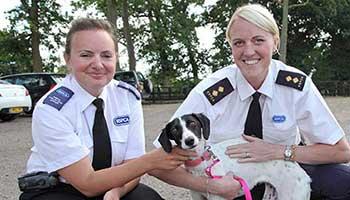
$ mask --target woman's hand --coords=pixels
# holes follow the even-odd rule
[[[240,144],[236,145],[228,146],[226,151],[225,153],[231,158],[238,158],[238,162],[244,163],[245,162],[261,162],[278,159],[283,159],[284,146],[275,144],[267,143],[260,139],[255,137],[249,136],[243,134],[243,138],[248,141],[248,143]]]
[[[122,191],[121,193],[122,188],[118,187],[119,188],[114,188],[105,193],[104,198],[103,196],[103,200],[120,200],[121,196]]]
[[[241,186],[239,182],[232,177],[234,177],[233,174],[229,173],[228,174],[219,179],[209,179],[207,187],[208,187],[208,191],[209,193],[221,196],[226,199],[229,200],[230,200],[234,199],[237,195],[241,188]]]
[[[149,162],[153,164],[153,168],[155,169],[166,170],[171,170],[175,169],[181,165],[187,160],[191,157],[194,157],[198,155],[193,151],[191,150],[186,150],[176,147],[174,147],[171,152],[172,153],[167,153],[161,148],[155,149],[151,151],[144,155],[149,159]]]

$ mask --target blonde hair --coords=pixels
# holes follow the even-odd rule
[[[236,10],[232,16],[226,30],[226,38],[231,46],[233,45],[231,44],[232,40],[230,34],[230,30],[233,24],[238,17],[240,17],[255,25],[264,30],[271,33],[277,40],[277,48],[279,48],[279,43],[280,39],[279,34],[279,30],[276,22],[272,14],[267,9],[267,8],[259,4],[247,4],[236,9]]]

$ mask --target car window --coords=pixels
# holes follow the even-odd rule
[[[42,77],[37,77],[38,79],[38,86],[43,86],[48,85],[48,84],[47,80]]]
[[[2,80],[0,80],[0,84],[11,84],[9,82]]]
[[[141,72],[137,72],[138,79],[141,81],[144,81],[145,79],[145,78]]]
[[[17,78],[16,83],[18,85],[23,85],[28,88],[37,87],[42,85],[39,84],[44,83],[44,80],[41,80],[40,82],[40,78],[36,76],[21,76]]]
[[[15,84],[16,82],[16,78],[14,77],[10,77],[8,78],[4,78],[4,80],[10,83]]]
[[[63,74],[52,74],[51,76],[56,83],[59,83],[63,81],[65,77],[65,75]]]
[[[136,82],[136,77],[135,77],[133,72],[119,72],[121,73],[117,73],[115,76],[115,79],[120,80],[127,82]]]

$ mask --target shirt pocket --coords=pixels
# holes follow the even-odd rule
[[[113,132],[110,135],[111,142],[112,148],[112,166],[117,165],[124,161],[126,152],[127,150],[128,138],[128,134],[129,128],[126,124],[125,126],[119,126],[112,129]]]
[[[273,116],[270,122],[265,123],[263,126],[263,137],[266,141],[279,144],[292,144],[295,142],[298,131],[297,127],[295,123],[293,123],[293,120],[286,118],[282,122],[281,117],[283,116]]]

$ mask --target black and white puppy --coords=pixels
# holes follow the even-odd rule
[[[209,137],[210,133],[210,121],[204,114],[187,114],[170,121],[162,131],[158,139],[161,145],[166,152],[171,152],[173,145],[172,141],[178,146],[184,149],[194,149],[200,157],[191,159],[195,160],[189,165],[185,165],[186,169],[195,176],[206,176],[205,171],[207,167],[212,165],[215,158],[220,160],[212,169],[212,175],[222,176],[232,171],[236,176],[242,177],[247,182],[249,187],[252,188],[259,183],[267,183],[263,200],[308,200],[310,197],[310,184],[311,180],[301,167],[295,162],[279,160],[274,160],[265,162],[253,163],[239,163],[236,159],[232,159],[225,155],[226,146],[248,142],[241,137],[224,141],[210,146],[210,154],[215,156],[208,159],[202,155],[207,155],[208,149],[206,145],[206,141]],[[224,200],[221,197],[212,195],[208,198],[207,194],[199,193],[195,191],[191,191],[191,199],[198,200],[206,198],[212,200]],[[239,195],[244,195],[241,191]]]
[[[162,131],[158,139],[158,140],[165,151],[169,153],[171,150],[173,145],[172,145],[171,141],[173,141],[180,147],[184,149],[191,149],[197,147],[203,137],[206,141],[209,137],[210,129],[210,121],[205,115],[201,114],[197,114],[193,113],[194,114],[187,114],[180,117],[176,118],[169,122],[166,126]]]

